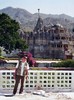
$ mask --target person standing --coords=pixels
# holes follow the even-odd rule
[[[25,77],[27,80],[28,75],[29,65],[27,62],[27,56],[26,58],[23,54],[22,58],[18,61],[17,67],[15,71],[15,85],[13,91],[13,95],[15,95],[16,94],[19,83],[21,84],[20,87],[19,94],[21,94],[23,92],[24,82]]]

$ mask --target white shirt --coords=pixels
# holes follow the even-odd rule
[[[22,62],[21,65],[21,74],[20,74],[22,77],[24,69],[25,65],[25,62]]]
[[[23,72],[25,67],[28,71],[29,69],[29,64],[25,61],[26,62],[22,62],[20,68],[21,66],[21,71],[20,75],[23,76]],[[18,68],[19,62],[19,60],[16,66],[16,68]]]

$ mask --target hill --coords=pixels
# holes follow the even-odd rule
[[[14,19],[20,23],[21,27],[31,29],[31,30],[35,27],[38,17],[38,13],[33,14],[24,9],[16,8],[8,7],[3,9],[2,10],[1,8],[0,13],[5,13],[9,15],[10,17]],[[40,13],[40,15],[44,22],[44,25],[57,24],[57,23],[61,24],[65,27],[71,30],[72,30],[72,29],[74,26],[74,17],[69,16],[65,14],[56,15],[58,14],[55,15],[51,14],[44,14]]]

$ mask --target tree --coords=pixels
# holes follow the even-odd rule
[[[1,47],[0,49],[0,57],[1,55]]]
[[[18,29],[20,29],[19,24],[19,23],[12,19],[6,14],[2,13],[1,15],[0,13],[0,46],[4,47],[6,49],[4,50],[10,52],[15,49],[25,50],[27,47],[25,43],[25,40],[21,39],[18,32]]]

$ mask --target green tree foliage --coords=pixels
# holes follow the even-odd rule
[[[65,67],[68,68],[66,67],[74,68],[74,60],[72,60],[68,59],[70,60],[65,60],[60,62],[53,65],[53,67]]]
[[[1,47],[0,49],[0,57],[1,55]]]
[[[19,23],[14,20],[13,20],[6,14],[2,13],[1,15],[0,13],[0,46],[3,46],[7,52],[7,50],[10,52],[15,49],[25,50],[24,49],[28,46],[25,45],[25,41],[22,39],[21,39],[19,35],[18,30],[20,27],[19,28]]]

